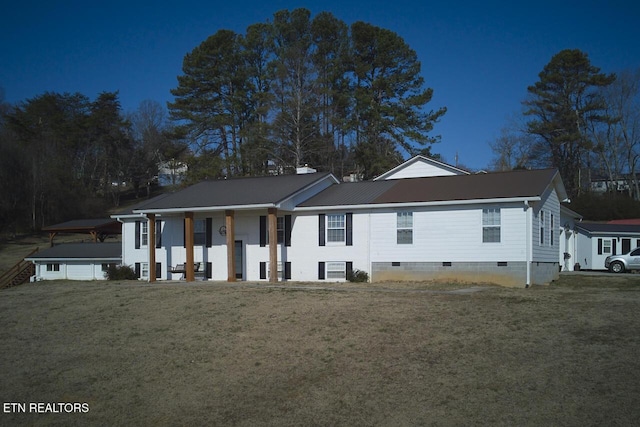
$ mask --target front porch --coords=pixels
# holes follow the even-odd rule
[[[260,266],[260,279],[266,279],[273,283],[285,278],[285,267],[290,263],[279,263],[278,246],[279,233],[278,226],[278,209],[270,207],[261,212],[244,212],[244,227],[241,231],[242,235],[237,236],[236,211],[232,210],[201,212],[186,211],[179,216],[146,213],[147,240],[157,244],[148,244],[148,256],[149,266],[157,266],[148,270],[148,282],[154,282],[164,276],[161,265],[166,265],[167,280],[177,280],[189,282],[197,280],[214,280],[214,272],[218,273],[215,280],[225,279],[218,274],[225,274],[226,266],[226,282],[248,280],[247,251],[253,255],[252,268]],[[182,223],[184,231],[183,243],[175,240],[175,230],[166,234],[174,238],[159,237],[157,233],[162,233],[162,222],[173,224],[174,229],[178,222]],[[268,261],[254,262],[257,241],[268,250]],[[252,224],[259,225],[259,230],[247,229],[247,218],[251,218]],[[196,230],[196,221],[204,222],[206,226],[198,225],[205,230]],[[291,216],[287,215],[287,228],[291,228]],[[213,219],[210,215],[216,217],[216,225],[213,227]],[[213,233],[214,227],[219,233]],[[271,264],[278,267],[270,268]],[[159,258],[162,263],[156,263]],[[263,252],[262,257],[267,254]]]

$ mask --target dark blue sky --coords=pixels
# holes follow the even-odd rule
[[[361,20],[397,32],[417,52],[427,86],[434,88],[434,98],[428,108],[448,107],[448,111],[432,134],[442,136],[442,141],[432,148],[450,163],[455,163],[456,152],[460,163],[476,169],[485,168],[493,157],[488,143],[496,139],[511,116],[519,114],[527,87],[537,81],[539,73],[555,53],[568,48],[585,50],[594,65],[606,72],[640,68],[640,4],[636,1],[542,1],[532,2],[395,0],[391,1],[308,0],[292,1],[127,1],[114,0],[106,2],[50,1],[20,1],[5,7],[0,16],[0,85],[5,91],[5,101],[15,103],[47,92],[80,92],[94,99],[102,91],[118,91],[124,111],[134,111],[142,100],[151,99],[164,103],[172,99],[169,90],[175,87],[184,55],[218,30],[224,28],[243,33],[248,25],[269,20],[277,10],[306,7],[314,14],[327,10],[348,24]]]

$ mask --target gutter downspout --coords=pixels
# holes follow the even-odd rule
[[[526,223],[526,287],[528,288],[531,284],[531,265],[533,256],[532,255],[532,207],[530,206],[528,201],[525,201]]]
[[[371,213],[370,211],[367,215],[367,240],[368,238],[367,247],[368,245],[367,252],[367,261],[369,269],[369,283],[373,283],[373,274],[371,258],[371,248],[372,250],[371,243]]]
[[[120,265],[124,265],[125,253],[125,244],[124,233],[121,233],[121,254]],[[116,216],[115,220],[122,224],[121,229],[124,227],[125,223],[121,218],[117,217]]]

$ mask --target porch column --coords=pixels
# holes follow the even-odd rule
[[[185,278],[187,282],[191,282],[195,280],[194,267],[194,212],[185,212],[185,248],[186,252],[185,273]]]
[[[155,243],[156,239],[155,220],[155,214],[147,214],[148,224],[148,238],[149,260],[149,282],[155,282],[157,278],[156,275],[156,258]]]
[[[270,267],[269,282],[278,282],[277,261],[277,208],[268,208],[268,222],[269,244],[269,257]]]
[[[236,282],[236,276],[235,272],[236,268],[235,251],[235,229],[234,210],[226,210],[225,213],[226,240],[227,252],[227,265],[228,275],[227,282]]]

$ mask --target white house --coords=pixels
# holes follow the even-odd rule
[[[107,268],[111,265],[118,265],[122,263],[120,242],[112,243],[70,243],[57,245],[37,252],[24,260],[35,263],[35,273],[32,280],[105,280]]]
[[[627,253],[632,249],[640,246],[640,225],[590,222],[584,221],[576,224],[575,228],[577,233],[577,257],[576,262],[580,264],[580,269],[599,270],[605,270],[604,261],[607,256]]]
[[[122,222],[122,262],[136,267],[142,280],[249,280],[344,281],[352,269],[368,271],[371,281],[441,279],[525,286],[550,282],[558,276],[560,241],[560,204],[567,196],[557,170],[516,171],[475,175],[419,155],[373,181],[341,184],[331,173],[317,173],[205,181],[180,191],[150,200],[113,217]]]

